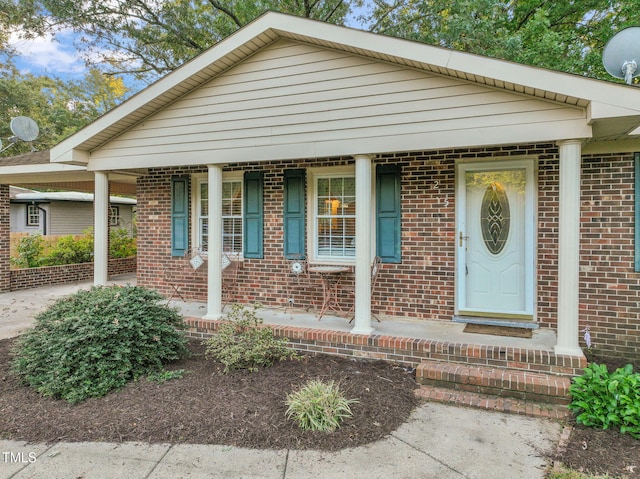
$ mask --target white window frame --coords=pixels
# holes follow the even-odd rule
[[[314,263],[321,264],[346,264],[351,265],[355,264],[355,256],[340,256],[320,255],[318,251],[318,230],[317,213],[318,209],[317,186],[318,179],[323,178],[341,178],[350,177],[355,179],[355,166],[342,166],[340,167],[312,168],[307,169],[307,186],[308,190],[307,199],[307,210],[309,213],[307,216],[307,239],[309,260]]]
[[[200,194],[202,185],[208,185],[208,174],[193,174],[192,183],[195,187],[192,192],[192,212],[193,212],[191,225],[192,227],[192,240],[193,249],[201,251],[206,258],[207,252],[202,250],[202,234],[200,226],[202,219],[207,218],[201,214],[201,196]],[[242,228],[244,228],[244,189],[243,172],[223,172],[223,183],[228,182],[239,182],[241,189],[241,210]],[[222,251],[235,257],[242,258],[242,251],[238,252],[230,251]],[[217,192],[217,194],[222,194],[222,192]]]
[[[40,225],[41,212],[39,206],[35,204],[26,204],[26,226],[33,227],[39,227]],[[33,218],[37,218],[37,221],[35,222],[32,221]],[[35,214],[30,210],[35,209]]]
[[[109,207],[109,225],[112,226],[118,226],[120,222],[120,210],[119,206],[111,205]]]

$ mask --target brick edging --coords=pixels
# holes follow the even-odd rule
[[[415,367],[424,360],[430,359],[453,363],[471,364],[514,369],[568,376],[580,375],[586,364],[585,356],[579,357],[556,355],[553,351],[481,345],[382,335],[357,335],[347,332],[310,328],[266,324],[262,327],[271,327],[277,337],[287,338],[294,349],[301,351],[371,359],[380,359]],[[190,336],[204,338],[214,334],[223,320],[205,320],[201,318],[187,317],[185,321]]]

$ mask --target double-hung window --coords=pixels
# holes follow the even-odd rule
[[[311,199],[313,204],[311,209],[314,213],[311,219],[311,233],[310,244],[314,245],[313,259],[321,261],[326,260],[348,261],[354,259],[356,238],[355,234],[356,208],[355,176],[353,170],[347,171],[335,171],[327,170],[312,173]]]
[[[227,253],[241,254],[243,250],[243,185],[242,176],[223,179],[222,190],[222,211],[223,251]],[[197,230],[197,243],[200,250],[204,252],[208,251],[209,229],[209,207],[208,184],[206,180],[200,179],[198,185],[196,204]]]
[[[26,225],[29,226],[36,226],[36,227],[40,225],[40,211],[38,205],[28,204],[27,207],[27,212]]]

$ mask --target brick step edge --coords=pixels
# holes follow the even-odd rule
[[[524,400],[566,405],[570,402],[569,391],[572,380],[568,377],[516,369],[494,368],[483,366],[474,366],[456,363],[448,363],[436,361],[424,361],[417,366],[416,381],[420,384],[466,391],[497,396],[506,396]]]
[[[541,403],[519,400],[512,398],[494,396],[444,388],[421,385],[415,392],[416,396],[422,400],[464,407],[469,407],[505,413],[558,420],[564,420],[572,417],[572,412],[564,405]]]

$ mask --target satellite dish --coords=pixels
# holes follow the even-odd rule
[[[617,78],[625,79],[626,83],[631,84],[634,77],[640,75],[640,70],[637,68],[640,63],[640,27],[628,27],[619,32],[607,42],[603,52],[603,64],[608,73]]]
[[[10,126],[11,130],[16,137],[21,140],[27,142],[34,141],[38,137],[39,133],[39,129],[37,123],[32,119],[28,117],[23,116],[19,116],[11,119]]]

